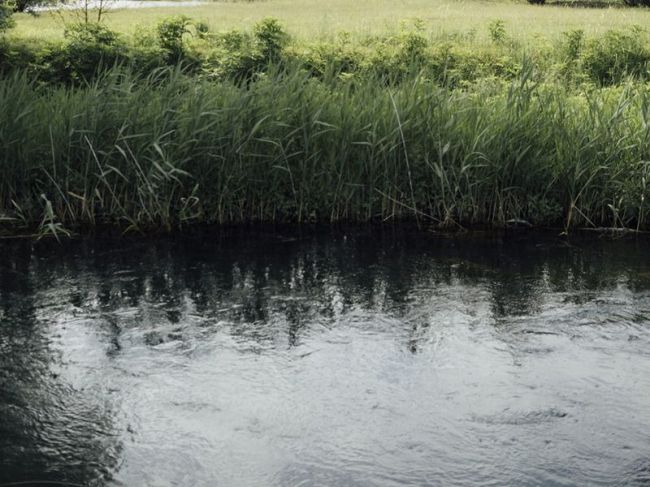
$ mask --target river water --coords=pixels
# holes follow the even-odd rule
[[[60,11],[63,10],[83,10],[87,9],[91,10],[100,8],[104,10],[133,9],[177,7],[192,7],[206,4],[201,0],[74,0],[70,2],[40,5],[29,9],[34,12]]]
[[[516,234],[446,237],[396,227],[307,231],[300,233],[253,231],[154,239],[100,238],[63,242],[3,241],[0,250],[0,483],[49,481],[83,485],[167,486],[456,485],[644,485],[650,484],[650,242],[646,240],[607,240],[591,237],[567,241],[551,236]]]

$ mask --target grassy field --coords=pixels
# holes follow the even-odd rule
[[[487,24],[496,19],[502,19],[510,35],[517,39],[532,41],[537,37],[554,37],[567,30],[582,29],[588,36],[600,34],[609,29],[620,29],[635,25],[650,29],[650,9],[612,8],[582,8],[557,5],[533,6],[525,2],[461,0],[455,1],[441,0],[267,0],[265,1],[209,2],[198,7],[156,8],[121,10],[111,12],[105,19],[109,27],[123,33],[132,33],[140,26],[153,25],[163,18],[173,15],[183,14],[208,23],[212,29],[247,29],[264,17],[277,17],[292,35],[302,38],[319,38],[332,36],[338,32],[345,31],[361,37],[373,34],[383,34],[398,31],[402,22],[421,18],[424,28],[434,37],[447,34],[474,32],[479,40],[487,36]],[[62,20],[53,14],[42,13],[37,16],[22,14],[17,16],[17,26],[10,35],[25,38],[55,38],[63,36]]]

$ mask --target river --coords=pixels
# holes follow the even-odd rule
[[[640,239],[561,238],[549,235],[517,233],[444,236],[399,227],[293,231],[257,229],[149,239],[99,237],[66,241],[2,241],[0,267],[0,484],[49,481],[80,485],[168,486],[455,485],[649,485],[650,474],[650,240]]]

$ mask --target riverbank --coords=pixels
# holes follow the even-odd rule
[[[331,41],[302,42],[290,36],[279,21],[267,18],[251,31],[215,32],[186,16],[167,19],[141,38],[126,38],[98,23],[70,25],[64,41],[39,48],[5,39],[0,48],[0,146],[0,225],[3,233],[36,229],[38,234],[66,234],[73,230],[107,227],[144,232],[169,231],[195,225],[234,225],[252,223],[323,223],[413,220],[436,228],[501,227],[520,221],[526,225],[562,228],[622,228],[642,231],[648,228],[647,182],[650,175],[648,124],[650,117],[650,37],[637,27],[588,38],[581,30],[567,32],[553,44],[532,48],[515,40],[500,21],[489,23],[490,41],[480,46],[462,36],[439,44],[427,39],[416,22],[396,35],[368,38],[363,43],[343,36]]]
[[[0,212],[4,226],[34,226],[54,231],[79,226],[112,225],[129,230],[170,229],[196,224],[233,224],[251,222],[355,222],[416,219],[441,228],[468,225],[504,226],[511,219],[526,220],[534,225],[626,227],[644,230],[649,224],[647,197],[649,139],[646,122],[650,90],[646,84],[628,84],[581,93],[530,81],[525,72],[510,82],[488,80],[463,90],[442,87],[419,75],[392,87],[373,77],[345,81],[321,80],[299,70],[267,73],[242,84],[231,81],[207,81],[170,69],[142,78],[115,71],[84,87],[43,86],[17,75],[0,80],[0,144],[4,147],[0,161]]]

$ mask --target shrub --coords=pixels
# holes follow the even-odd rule
[[[53,3],[53,0],[15,0],[6,3],[10,3],[14,10],[20,12],[24,12],[28,11],[34,7],[42,5],[49,3]]]
[[[166,52],[168,62],[173,63],[180,62],[185,56],[185,50],[183,40],[183,36],[190,33],[191,18],[183,15],[168,18],[163,20],[158,24],[157,29],[158,37],[161,48]]]
[[[156,68],[182,63],[184,71],[201,72],[211,79],[248,82],[274,65],[281,71],[298,65],[306,75],[324,80],[378,78],[385,84],[399,84],[418,75],[438,84],[453,88],[465,88],[484,78],[512,79],[520,73],[525,56],[534,67],[534,81],[552,81],[558,76],[572,87],[594,84],[617,85],[629,76],[650,80],[650,43],[646,32],[639,28],[610,32],[590,40],[579,30],[568,32],[554,42],[521,45],[508,36],[504,22],[496,19],[488,27],[493,42],[481,45],[464,37],[442,36],[433,41],[416,29],[407,29],[393,35],[368,37],[360,41],[352,41],[345,34],[333,39],[308,42],[293,42],[276,19],[264,19],[250,31],[210,32],[206,25],[184,16],[165,19],[155,27],[137,30],[137,34],[127,39],[97,23],[71,25],[66,29],[64,41],[49,42],[6,38],[0,42],[0,71],[7,73],[17,69],[27,69],[42,81],[57,83],[91,79],[100,71],[117,64],[127,65],[135,72],[145,74]]]
[[[129,63],[135,71],[146,74],[153,70],[168,65],[167,60],[168,54],[160,45],[157,30],[152,28],[139,28],[132,39],[132,46],[129,57]]]
[[[45,48],[45,53],[41,55],[35,68],[46,80],[55,82],[86,81],[92,79],[100,72],[115,65],[126,62],[130,56],[126,46],[117,33],[98,23],[79,23],[70,25],[65,29],[63,42],[51,44]]]
[[[488,27],[490,35],[490,37],[494,43],[503,43],[507,37],[507,33],[505,27],[505,21],[498,19],[491,21]]]
[[[14,26],[15,22],[12,17],[13,9],[11,6],[4,2],[0,2],[0,33],[5,31]]]
[[[286,33],[277,19],[267,18],[255,25],[254,30],[254,34],[257,44],[258,49],[265,60],[270,61],[277,61],[283,48],[285,47],[289,39],[288,33]]]
[[[584,45],[584,31],[580,29],[579,29],[563,33],[564,41],[563,50],[567,60],[573,61],[578,59]]]
[[[368,58],[365,62],[356,62],[372,73],[382,78],[386,82],[391,84],[399,82],[409,74],[416,74],[429,65],[428,41],[420,33],[406,31],[396,36],[369,46],[369,53],[358,53],[358,56]],[[354,66],[353,62],[348,65]]]
[[[276,19],[268,18],[256,24],[251,35],[236,31],[231,31],[215,36],[213,48],[204,63],[204,70],[210,78],[223,79],[233,79],[239,82],[248,81],[256,74],[265,72],[271,63],[279,63],[283,57],[283,52],[289,40],[289,36]]]
[[[626,31],[609,31],[602,37],[589,41],[585,46],[582,58],[585,71],[593,80],[602,85],[607,85],[619,83],[627,76],[633,76],[643,78],[647,76],[648,64],[650,60],[650,51],[640,28],[636,27]]]
[[[105,25],[97,23],[85,23],[74,25],[66,29],[65,36],[67,43],[65,50],[73,79],[89,79],[103,68],[111,67],[116,64],[127,59],[125,46],[117,34],[109,29]]]
[[[580,29],[564,32],[560,41],[556,46],[556,50],[550,54],[549,58],[553,60],[549,70],[557,73],[561,78],[574,85],[574,86],[583,82],[589,82],[589,77],[584,71],[582,64],[581,57],[584,50],[585,42],[584,32]]]

